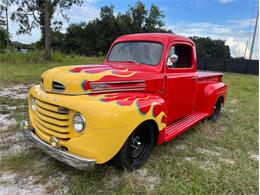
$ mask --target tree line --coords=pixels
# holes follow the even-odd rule
[[[231,57],[230,53],[230,49],[229,46],[225,45],[225,41],[223,40],[212,40],[211,38],[207,37],[206,38],[202,37],[198,37],[194,36],[189,38],[192,39],[196,45],[196,52],[198,57],[202,57],[221,58],[229,58]]]
[[[18,34],[25,33],[30,33],[32,29],[37,27],[41,29],[41,39],[35,43],[28,46],[29,48],[45,49],[45,60],[48,61],[51,59],[51,50],[58,51],[68,54],[74,53],[73,54],[93,56],[105,55],[114,39],[121,35],[135,33],[157,32],[166,33],[175,33],[166,28],[164,20],[165,20],[165,16],[158,6],[153,4],[147,9],[144,4],[140,0],[133,6],[129,6],[128,10],[124,13],[114,14],[114,5],[101,7],[100,17],[88,22],[83,22],[76,24],[70,24],[65,33],[60,32],[62,23],[54,18],[54,13],[59,11],[65,19],[69,17],[63,11],[71,8],[73,4],[81,5],[83,1],[79,0],[71,0],[67,1],[59,0],[11,0],[10,3],[14,3],[19,6],[12,15],[11,19],[19,23],[20,28],[19,29]],[[221,40],[213,40],[209,38],[195,37],[190,37],[197,44],[197,57],[230,57],[229,47],[225,46],[225,42]],[[6,37],[0,40],[0,49],[7,47],[8,41],[10,39],[9,35],[6,31],[4,17],[0,18],[0,37]],[[0,13],[6,11],[9,5],[4,2],[8,0],[3,0],[3,2],[0,6]],[[11,43],[14,47],[16,43]]]
[[[130,7],[127,12],[123,14],[119,13],[115,16],[113,6],[107,6],[101,7],[99,19],[96,19],[87,23],[73,24],[69,26],[65,34],[58,32],[53,33],[53,50],[59,50],[66,53],[73,53],[81,55],[102,55],[106,53],[114,39],[121,35],[134,33],[155,32],[167,32],[171,33],[171,30],[166,30],[163,20],[164,16],[157,6],[152,5],[149,10],[146,10],[144,4],[139,1],[134,7]]]

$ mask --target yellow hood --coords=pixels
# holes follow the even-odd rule
[[[161,80],[157,74],[152,74],[139,70],[130,70],[126,68],[112,66],[106,65],[85,65],[83,66],[67,66],[54,68],[47,71],[42,74],[41,81],[41,85],[44,91],[48,92],[68,94],[72,95],[83,94],[89,93],[97,91],[118,91],[122,90],[124,91],[135,90],[142,91],[146,89],[148,80]]]

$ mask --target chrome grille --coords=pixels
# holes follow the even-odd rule
[[[52,82],[52,87],[53,91],[63,92],[65,89],[65,87],[62,83],[55,81]]]
[[[36,103],[35,120],[36,129],[49,136],[54,136],[64,141],[70,139],[70,132],[69,128],[70,124],[69,117],[69,111],[68,109],[51,104],[48,103],[38,99],[36,99]],[[59,110],[62,110],[63,112],[59,112]],[[64,111],[68,110],[65,113]],[[59,109],[62,108],[64,109]]]

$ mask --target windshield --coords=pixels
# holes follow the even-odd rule
[[[112,49],[108,58],[108,61],[117,62],[131,62],[139,64],[139,63],[144,64],[155,66],[155,65],[159,64],[162,55],[163,45],[159,43],[151,42],[143,42],[137,41],[135,42],[123,42],[115,44]]]

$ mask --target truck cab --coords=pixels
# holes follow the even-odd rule
[[[119,168],[131,170],[140,167],[147,159],[154,144],[162,144],[172,139],[198,122],[206,118],[216,121],[219,116],[221,108],[226,99],[227,87],[222,81],[222,73],[198,72],[196,68],[196,53],[195,44],[189,39],[178,35],[157,33],[136,34],[125,35],[118,38],[113,42],[102,65],[87,65],[59,67],[44,72],[41,77],[41,84],[32,88],[29,93],[29,104],[30,124],[27,128],[27,135],[38,147],[53,157],[73,167],[84,170],[97,164],[102,164],[112,159]]]

